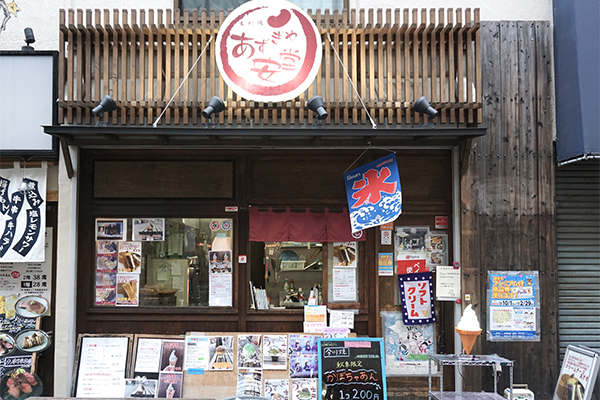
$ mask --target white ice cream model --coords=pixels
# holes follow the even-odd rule
[[[469,355],[476,339],[480,335],[482,330],[479,323],[478,318],[476,314],[471,305],[468,305],[463,312],[463,314],[458,324],[455,328],[456,332],[460,335],[463,346],[467,355]]]

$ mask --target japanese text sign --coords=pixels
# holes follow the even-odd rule
[[[434,303],[432,276],[432,272],[423,272],[425,273],[407,274],[398,276],[399,281],[404,323],[406,325],[424,324],[436,322]]]
[[[356,232],[368,228],[381,225],[393,221],[400,215],[402,206],[402,198],[400,182],[395,154],[391,154],[355,169],[344,173],[344,178],[351,222],[352,232]]]
[[[0,170],[0,261],[7,262],[43,262],[45,254],[44,249],[45,207],[47,167],[44,162],[42,168],[20,169],[17,162],[14,169]],[[22,182],[26,187],[26,191],[21,188]]]
[[[311,18],[298,6],[282,0],[276,2],[260,0],[254,0],[243,4],[234,10],[225,20],[220,30],[216,43],[216,59],[220,74],[230,88],[239,95],[250,100],[265,102],[276,102],[294,99],[308,88],[315,78],[320,67],[322,56],[322,46],[320,34]]]

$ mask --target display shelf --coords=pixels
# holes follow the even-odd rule
[[[429,356],[429,399],[444,400],[472,400],[476,399],[487,400],[504,400],[503,396],[497,394],[497,376],[498,368],[508,367],[510,372],[510,396],[509,400],[512,400],[513,386],[513,371],[514,361],[495,355],[473,355],[451,354],[435,354]],[[445,365],[447,366],[492,367],[494,375],[494,392],[445,392],[443,389],[443,378]],[[432,392],[432,362],[438,363],[439,367],[440,391]]]
[[[464,392],[460,393],[452,392],[429,392],[429,396],[434,399],[441,400],[506,400],[504,397],[496,393],[478,392]]]

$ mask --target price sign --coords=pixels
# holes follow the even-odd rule
[[[337,339],[318,339],[319,363],[319,400],[339,399],[344,400],[387,400],[387,396],[383,342],[382,338],[341,338]]]

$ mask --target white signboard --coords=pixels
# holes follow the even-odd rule
[[[159,373],[162,341],[161,339],[138,338],[138,342],[135,368],[135,372]]]
[[[599,364],[598,364],[600,353],[583,346],[575,346],[569,345],[566,351],[554,395],[552,400],[590,400],[594,389],[594,385],[598,372]]]
[[[436,278],[436,300],[441,301],[453,301],[461,298],[461,280],[460,269],[449,266],[438,266],[435,268]]]
[[[305,91],[315,79],[321,65],[322,53],[321,36],[313,21],[304,10],[296,5],[283,0],[276,1],[254,0],[243,4],[231,12],[221,26],[216,43],[216,59],[220,74],[230,88],[239,95],[249,100],[264,102],[279,102],[293,99]]]
[[[0,169],[0,262],[44,262],[44,231],[46,224],[46,192],[47,164],[43,163],[41,168],[20,168],[17,161],[13,169]]]
[[[128,337],[83,337],[81,343],[81,351],[77,383],[76,397],[91,398],[118,398],[123,396],[123,380],[125,377],[126,363],[128,351]]]
[[[186,336],[185,341],[185,353],[184,370],[196,369],[207,370],[210,359],[210,354],[209,347],[210,345],[208,337],[200,336]]]

